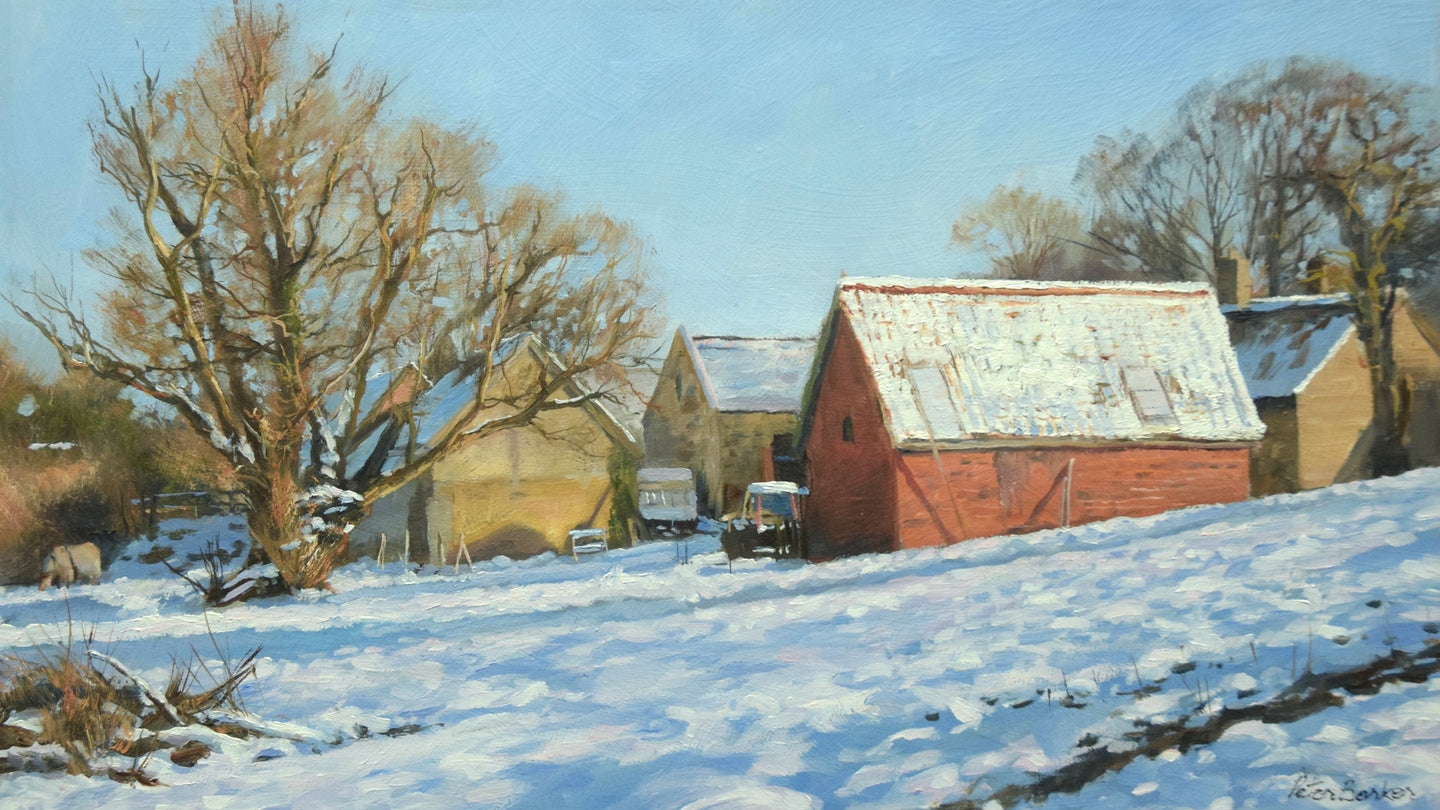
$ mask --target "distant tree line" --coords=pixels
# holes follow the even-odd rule
[[[999,187],[986,200],[968,205],[952,227],[952,242],[988,254],[994,275],[1007,278],[1067,280],[1135,279],[1216,281],[1216,264],[1233,250],[1253,264],[1258,290],[1274,296],[1325,288],[1347,299],[1368,360],[1375,411],[1371,468],[1376,475],[1404,470],[1407,400],[1393,357],[1392,328],[1400,289],[1440,283],[1440,171],[1434,89],[1402,84],[1361,73],[1341,64],[1296,57],[1281,63],[1260,62],[1225,83],[1204,82],[1185,94],[1164,131],[1100,137],[1079,164],[1074,180],[1079,204],[1017,188]]]

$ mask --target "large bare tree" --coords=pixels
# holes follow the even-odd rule
[[[1344,67],[1297,57],[1280,64],[1257,63],[1223,84],[1202,81],[1181,99],[1169,128],[1156,137],[1127,132],[1117,138],[1101,137],[1079,166],[1076,181],[1099,207],[1091,233],[1109,252],[1113,265],[1130,265],[1156,277],[1213,281],[1215,264],[1234,248],[1254,262],[1270,295],[1289,293],[1302,281],[1300,268],[1322,250],[1323,234],[1329,224],[1312,185],[1294,181],[1299,167],[1329,149],[1337,134],[1334,121],[1324,115],[1340,98],[1333,82],[1349,73]]]
[[[216,18],[211,45],[188,74],[168,86],[148,72],[131,91],[103,82],[91,137],[99,168],[127,200],[114,217],[117,239],[87,258],[115,282],[96,308],[86,308],[55,284],[34,289],[23,313],[56,347],[64,365],[122,383],[169,406],[236,465],[249,505],[250,531],[290,588],[321,587],[344,547],[345,530],[375,499],[395,490],[468,440],[529,423],[546,410],[576,406],[575,379],[613,362],[646,335],[641,245],[627,226],[597,212],[567,215],[559,197],[523,187],[492,198],[481,181],[492,160],[492,147],[474,132],[387,118],[392,85],[362,71],[338,78],[334,52],[298,56],[289,18],[235,4],[233,13]],[[419,444],[408,430],[432,386],[461,379],[472,395],[446,428]],[[493,383],[507,346],[533,334],[553,356],[526,385]]]
[[[1119,273],[1162,280],[1214,280],[1214,259],[1222,256],[1232,234],[1233,209],[1229,200],[1205,199],[1223,184],[1218,181],[1227,174],[1217,165],[1215,156],[1200,150],[1201,159],[1195,164],[1189,159],[1196,142],[1183,135],[1158,144],[1145,134],[1126,132],[1115,138],[1102,136],[1081,161],[1076,182],[1095,203],[1096,211],[1089,232]]]

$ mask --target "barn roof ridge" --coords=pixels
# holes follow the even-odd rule
[[[815,337],[795,336],[750,336],[728,335],[694,335],[690,337],[695,342],[706,341],[721,341],[752,342],[771,341],[782,342],[805,341],[814,342]]]
[[[1214,293],[1210,284],[1199,282],[1051,281],[1012,279],[962,278],[915,278],[899,276],[847,277],[838,284],[841,292],[854,290],[901,295],[930,294],[1040,296],[1056,295],[1176,295],[1202,297]]]
[[[1257,440],[1264,430],[1247,391],[1213,290],[1204,283],[1062,282],[884,277],[844,279],[839,283],[826,330],[843,321],[854,334],[879,395],[885,425],[895,447],[925,447],[936,441],[969,441],[1001,438],[1057,440],[1139,440],[1229,442]],[[813,374],[824,375],[822,361]],[[814,407],[807,405],[807,424]]]

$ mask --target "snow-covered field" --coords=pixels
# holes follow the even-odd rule
[[[304,741],[229,738],[201,728],[173,732],[220,749],[188,770],[157,753],[146,766],[165,786],[147,788],[57,774],[0,775],[0,807],[344,807],[918,807],[988,796],[1056,772],[1089,750],[1134,748],[1137,729],[1186,717],[1199,726],[1231,707],[1269,702],[1305,672],[1343,671],[1399,649],[1415,655],[1435,647],[1440,616],[1440,472],[1427,472],[1247,503],[816,565],[748,561],[729,570],[712,537],[691,538],[689,564],[678,564],[673,542],[588,557],[490,561],[456,575],[351,566],[333,578],[339,594],[313,594],[204,612],[188,587],[162,569],[132,559],[152,546],[143,540],[95,586],[70,588],[67,611],[103,651],[162,684],[173,656],[217,655],[207,632],[234,656],[263,643],[257,679],[244,693],[248,710],[267,721],[292,723]],[[1440,679],[1393,683],[1289,723],[1239,722],[1211,744],[1152,752],[1070,794],[1051,794],[1045,807],[1261,808],[1360,805],[1433,807],[1440,799]],[[0,647],[23,655],[66,635],[65,592],[0,589]],[[233,517],[168,523],[181,553],[218,536],[226,545],[244,534]],[[412,725],[421,730],[392,738],[375,732]]]

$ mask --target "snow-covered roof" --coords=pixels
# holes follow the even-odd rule
[[[835,306],[851,324],[877,386],[887,427],[896,446],[991,439],[1047,440],[1051,439],[1252,441],[1264,434],[1229,343],[1226,324],[1210,288],[1202,284],[1071,283],[952,279],[891,278],[851,278],[840,283]],[[826,329],[835,328],[834,312]]]
[[[679,481],[687,482],[693,480],[693,472],[687,468],[641,468],[637,474],[637,481],[643,483],[656,482]]]
[[[655,389],[659,376],[659,370],[651,365],[626,363],[603,366],[581,376],[581,382],[588,390],[602,394],[600,402],[611,416],[634,442],[642,438],[644,416],[650,395]]]
[[[696,364],[706,395],[712,406],[721,411],[740,412],[799,412],[805,383],[814,356],[815,338],[747,338],[728,336],[698,336],[690,339]]]
[[[807,490],[792,482],[782,481],[754,482],[747,487],[747,492],[754,494],[782,495],[789,494],[809,494]]]
[[[474,400],[476,383],[473,369],[461,367],[446,374],[419,396],[414,407],[416,448],[427,449],[464,411]],[[521,348],[528,349],[538,361],[555,363],[554,356],[532,335],[526,334],[506,340],[497,351],[496,378],[504,378],[510,361]],[[613,425],[620,441],[634,445],[636,437],[605,403],[597,399],[586,400],[585,407],[598,416],[602,425]],[[383,431],[376,429],[349,454],[348,467],[351,472],[357,471],[373,451]],[[409,443],[409,425],[402,427],[400,436],[382,468],[382,472],[389,473],[403,465],[403,450]],[[392,375],[378,375],[384,379],[373,378],[366,395],[366,405],[373,404],[386,389],[385,384],[394,384],[399,378]],[[570,383],[574,390],[573,396],[588,396],[596,390],[577,378]]]
[[[1283,397],[1301,393],[1323,365],[1356,333],[1343,298],[1328,296],[1293,296],[1256,300],[1247,308],[1229,306],[1222,308],[1229,321],[1231,338],[1240,368],[1252,398]]]

